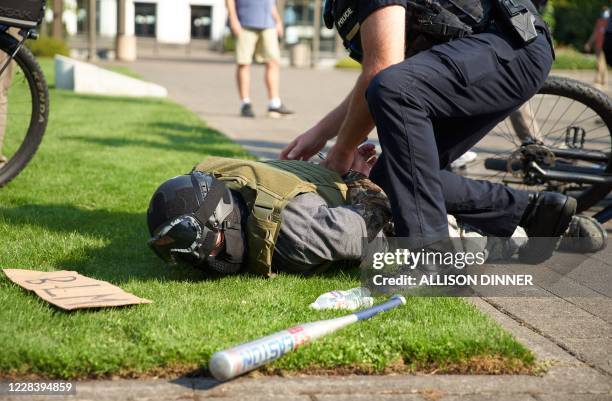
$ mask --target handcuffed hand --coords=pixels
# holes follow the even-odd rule
[[[341,176],[343,176],[350,170],[354,163],[355,158],[358,153],[357,149],[343,149],[335,145],[330,151],[327,156],[325,160],[321,162],[321,166],[322,165],[330,170],[337,172]]]
[[[356,171],[368,176],[377,159],[375,146],[372,144],[365,144],[356,149],[342,149],[335,146],[333,147],[325,160],[321,164],[331,170],[335,171],[343,177],[350,169]]]
[[[375,145],[367,143],[360,146],[355,152],[355,156],[352,165],[350,169],[361,173],[365,175],[365,176],[369,176],[370,172],[377,160],[376,154],[377,154]]]

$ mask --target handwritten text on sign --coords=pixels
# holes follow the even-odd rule
[[[151,301],[137,297],[124,291],[120,288],[109,283],[83,276],[74,271],[62,271],[46,272],[18,269],[3,269],[3,271],[11,281],[24,288],[33,291],[42,299],[62,309],[69,310],[84,308],[92,308],[152,303]]]

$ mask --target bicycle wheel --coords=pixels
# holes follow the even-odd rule
[[[33,157],[40,144],[47,125],[49,109],[48,88],[43,73],[31,52],[23,46],[0,77],[0,187],[5,185],[19,174]],[[16,50],[18,46],[18,41],[7,33],[0,33],[0,65],[3,65]]]
[[[469,175],[476,178],[498,181],[520,189],[539,191],[544,190],[558,191],[575,197],[578,201],[578,211],[584,211],[597,204],[612,190],[612,185],[605,183],[586,183],[577,178],[573,183],[571,179],[559,180],[544,178],[534,179],[534,176],[525,175],[523,168],[527,153],[531,160],[536,159],[538,164],[557,174],[582,174],[593,177],[601,177],[612,172],[612,101],[607,95],[583,82],[567,78],[550,76],[547,80],[541,90],[522,108],[530,118],[525,119],[524,130],[529,132],[529,138],[519,138],[520,125],[508,118],[494,128],[474,149],[479,155],[479,161],[483,162],[470,169]],[[539,143],[528,147],[523,144],[532,140]]]

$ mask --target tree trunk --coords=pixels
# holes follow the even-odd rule
[[[117,0],[117,36],[120,36],[125,35],[126,15],[125,11],[126,5],[126,0]]]
[[[53,0],[53,21],[52,36],[57,39],[63,39],[63,19],[62,21],[64,7],[63,0]]]
[[[88,17],[88,40],[89,60],[95,60],[97,57],[97,46],[96,41],[97,37],[96,16],[96,12],[97,0],[89,0],[87,13]]]
[[[123,61],[135,61],[137,58],[137,44],[136,39],[133,33],[128,33],[127,22],[129,18],[133,18],[133,15],[128,17],[127,8],[128,0],[117,0],[117,25],[116,48],[116,59]]]
[[[124,48],[124,43],[121,39],[125,34],[125,8],[126,4],[125,0],[117,0],[117,25],[115,42],[116,52],[116,58],[118,59],[122,58],[120,56],[124,51],[123,46]]]
[[[314,28],[312,44],[312,49],[311,66],[314,67],[316,66],[319,60],[320,43],[321,21],[321,12],[322,0],[315,0],[314,18],[313,27]]]

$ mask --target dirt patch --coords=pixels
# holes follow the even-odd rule
[[[262,368],[257,371],[258,375],[297,376],[317,375],[330,376],[363,375],[421,374],[462,374],[485,375],[502,375],[506,374],[513,375],[541,375],[545,370],[546,365],[542,363],[536,363],[528,365],[520,359],[514,359],[496,355],[492,356],[479,356],[470,358],[465,361],[441,364],[437,363],[412,363],[399,359],[383,369],[378,369],[368,365],[350,365],[331,368],[316,366],[296,371],[285,371],[280,369]]]
[[[247,375],[252,378],[270,376],[290,377],[311,376],[337,376],[362,375],[425,374],[429,375],[438,374],[507,375],[541,375],[546,372],[549,365],[545,362],[527,365],[522,360],[493,355],[495,356],[479,356],[470,358],[465,361],[441,364],[437,363],[413,363],[400,359],[381,370],[369,365],[347,365],[330,368],[330,367],[313,366],[308,368],[294,371],[288,371],[276,368],[263,367]],[[208,370],[195,364],[177,364],[151,369],[145,372],[126,371],[110,374],[86,375],[70,378],[72,380],[83,380],[102,379],[107,380],[126,379],[175,379],[181,377],[210,377]],[[0,380],[22,380],[61,379],[61,377],[42,375],[35,373],[21,373],[13,370],[12,372],[0,372]]]
[[[16,371],[4,372],[0,372],[0,380],[108,380],[131,379],[174,379],[182,377],[205,377],[210,375],[207,369],[195,364],[178,364],[158,367],[142,372],[126,370],[110,374],[86,374],[75,377],[64,377],[33,373],[20,373]]]
[[[443,391],[438,389],[425,389],[421,391],[420,392],[421,396],[427,401],[439,401],[442,397],[446,395],[447,394]]]

